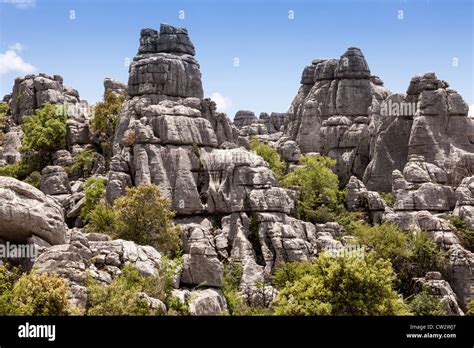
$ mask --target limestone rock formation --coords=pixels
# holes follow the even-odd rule
[[[54,104],[60,104],[64,103],[75,104],[80,102],[79,94],[76,90],[64,85],[62,76],[57,75],[51,76],[41,73],[38,75],[28,75],[24,77],[16,78],[10,103],[11,113],[17,123],[21,123],[23,116],[34,114],[34,111],[47,102]]]
[[[428,272],[425,277],[421,278],[415,278],[415,288],[418,288],[419,291],[425,288],[430,289],[441,301],[447,314],[450,315],[464,315],[464,314],[457,301],[457,298],[450,285],[447,281],[442,279],[441,273],[437,272]]]
[[[125,94],[126,92],[127,85],[119,81],[115,80],[111,78],[105,78],[104,81],[104,98],[107,93],[112,92],[116,94],[116,95]]]
[[[63,211],[61,207],[57,202],[50,198],[34,187],[12,178],[0,176],[0,195],[1,199],[0,210],[0,238],[9,241],[19,243],[25,243],[27,239],[33,236],[37,236],[50,244],[61,244],[65,242],[67,227],[64,221]]]

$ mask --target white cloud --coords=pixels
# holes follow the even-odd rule
[[[9,50],[11,50],[19,52],[23,51],[24,47],[21,43],[15,43],[15,44],[8,46]]]
[[[468,116],[474,118],[474,104],[471,104],[469,107],[469,111]]]
[[[17,54],[14,50],[8,50],[4,53],[0,53],[0,75],[2,75],[10,72],[31,73],[37,69],[34,66],[24,61],[22,57]]]
[[[216,103],[217,111],[221,112],[225,112],[232,104],[231,100],[229,98],[225,97],[221,94],[218,92],[213,92],[210,98]]]
[[[19,9],[26,9],[30,8],[35,7],[35,4],[36,0],[0,0],[0,2],[13,5],[14,6]]]

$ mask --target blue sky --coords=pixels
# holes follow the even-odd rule
[[[473,3],[469,0],[420,0],[392,1],[360,0],[294,1],[232,0],[226,1],[204,0],[171,1],[131,0],[0,0],[0,97],[11,92],[14,78],[31,71],[63,75],[65,83],[77,89],[82,98],[94,103],[102,98],[104,77],[112,77],[127,83],[128,71],[125,62],[137,53],[140,28],[159,28],[160,22],[186,27],[196,48],[196,57],[200,64],[205,95],[217,97],[220,109],[232,118],[238,109],[248,109],[256,112],[285,112],[298,90],[302,69],[315,58],[340,57],[349,46],[361,47],[372,73],[381,77],[387,87],[396,92],[405,92],[411,76],[432,70],[462,94],[469,105],[474,104],[473,73]],[[239,60],[239,67],[234,66],[235,58]],[[289,18],[291,10],[295,18]]]

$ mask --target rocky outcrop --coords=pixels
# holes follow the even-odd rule
[[[146,276],[158,277],[163,264],[160,253],[150,246],[140,246],[130,241],[118,240],[109,240],[109,236],[97,234],[85,234],[75,228],[71,233],[67,243],[42,249],[40,254],[34,261],[33,266],[36,272],[43,273],[57,273],[69,281],[70,297],[71,302],[84,310],[87,300],[87,291],[85,284],[88,274],[101,283],[107,284],[122,273],[121,270],[125,264],[129,263]],[[177,279],[175,286],[179,284],[179,279]]]
[[[456,206],[453,213],[458,216],[461,217],[466,224],[468,228],[474,229],[474,176],[470,176],[463,179],[463,180],[455,192],[456,198]]]
[[[67,227],[64,222],[63,211],[61,207],[57,202],[50,198],[34,187],[12,178],[0,176],[0,195],[1,199],[0,210],[0,238],[9,241],[19,243],[25,243],[31,236],[36,236],[50,244],[61,244],[65,242]]]
[[[15,79],[10,105],[12,116],[17,123],[21,123],[23,116],[34,114],[35,110],[42,107],[43,103],[61,104],[65,103],[72,104],[80,103],[79,94],[76,90],[64,85],[62,76],[57,75],[51,76],[41,73],[38,75],[29,75]]]
[[[382,91],[380,86],[372,83],[369,68],[360,49],[351,47],[339,59],[315,60],[303,70],[300,89],[288,112],[289,119],[284,132],[298,143],[302,153],[317,152],[334,158],[338,161],[335,170],[340,178],[342,186],[346,184],[352,174],[361,178],[369,161],[369,142],[370,138],[368,126],[371,106],[373,99],[386,93]]]
[[[287,119],[287,113],[278,113],[272,112],[270,116],[266,113],[261,113],[258,119],[252,111],[244,110],[239,110],[234,117],[233,124],[240,130],[240,135],[246,137],[251,136],[255,136],[273,134],[280,132]]]
[[[155,103],[167,99],[175,99],[185,97],[192,97],[203,98],[203,93],[199,66],[194,57],[194,48],[188,37],[186,29],[173,27],[168,25],[162,24],[159,32],[152,29],[143,29],[141,33],[140,46],[137,54],[130,66],[130,72],[127,92],[130,97],[141,96],[151,98]]]
[[[447,281],[442,279],[441,273],[437,272],[429,272],[422,278],[414,278],[415,283],[414,286],[418,291],[420,291],[426,288],[430,290],[433,294],[439,298],[441,302],[444,306],[444,309],[447,315],[464,315],[464,314],[457,301],[457,298],[450,285]]]
[[[117,95],[126,94],[126,91],[127,85],[119,81],[115,80],[111,78],[105,78],[104,81],[104,100],[106,95],[106,94],[110,92],[114,93]]]

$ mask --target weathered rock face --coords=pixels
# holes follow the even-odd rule
[[[382,191],[390,191],[391,181],[388,173],[395,169],[402,170],[411,155],[422,155],[428,163],[434,164],[446,171],[449,185],[459,185],[463,177],[468,176],[472,169],[474,146],[472,139],[474,132],[473,120],[467,117],[468,109],[467,105],[459,94],[448,86],[447,82],[438,80],[433,72],[412,78],[406,94],[393,94],[381,103],[372,118],[371,125],[372,142],[371,149],[371,161],[364,175],[364,180],[370,189]]]
[[[68,176],[63,167],[59,166],[47,166],[42,170],[41,175],[41,183],[40,190],[48,195],[56,195],[67,194],[71,193],[71,190],[69,181]]]
[[[278,113],[272,112],[270,116],[266,113],[261,113],[258,119],[252,111],[244,110],[239,110],[234,117],[233,124],[240,130],[240,135],[244,137],[253,136],[273,134],[280,132],[283,126],[287,119],[287,113]]]
[[[464,315],[458,303],[457,298],[450,285],[447,281],[442,279],[441,273],[437,272],[428,272],[424,278],[415,278],[415,287],[420,291],[425,288],[430,289],[432,293],[438,297],[443,305],[447,315]]]
[[[162,24],[159,32],[152,29],[143,29],[141,34],[139,51],[130,66],[130,72],[127,91],[129,96],[147,96],[156,102],[167,99],[176,99],[182,97],[192,97],[203,98],[203,93],[199,66],[194,57],[194,48],[188,37],[186,29],[174,27]]]
[[[0,195],[1,199],[0,210],[0,238],[10,241],[20,243],[24,243],[32,236],[36,236],[53,245],[64,243],[67,229],[67,227],[64,222],[63,211],[60,205],[37,189],[27,184],[12,178],[0,176]]]
[[[33,266],[38,273],[56,273],[69,280],[69,284],[71,296],[69,300],[81,308],[85,308],[87,297],[87,291],[85,284],[88,274],[101,283],[107,284],[122,273],[121,269],[126,263],[130,263],[145,276],[159,276],[159,271],[162,267],[162,259],[160,253],[150,246],[140,246],[130,241],[118,240],[109,240],[109,236],[97,234],[85,234],[77,229],[72,229],[67,243],[42,249],[40,254],[34,262]]]
[[[395,211],[412,211],[427,210],[435,212],[450,211],[454,209],[455,203],[455,197],[453,187],[445,185],[447,181],[447,176],[445,171],[435,165],[425,162],[424,156],[411,155],[409,161],[401,174],[397,169],[393,173],[392,178],[393,186],[392,190],[395,200],[394,207]]]
[[[35,110],[41,107],[44,103],[48,102],[54,104],[60,104],[64,103],[75,104],[80,102],[79,93],[75,90],[67,86],[63,86],[63,78],[58,75],[51,76],[41,73],[38,75],[28,75],[24,77],[17,78],[14,85],[10,105],[12,115],[17,123],[21,123],[23,116],[34,114]]]
[[[23,133],[19,126],[10,127],[6,133],[1,135],[0,144],[0,167],[8,164],[12,164],[18,161],[21,157],[19,150]]]
[[[369,161],[369,146],[370,138],[368,126],[369,122],[370,108],[374,99],[380,94],[384,94],[383,88],[371,82],[371,75],[364,57],[359,48],[349,48],[339,59],[315,60],[303,72],[300,89],[288,112],[289,118],[285,131],[299,146],[302,153],[317,152],[334,158],[338,161],[335,170],[341,180],[341,184],[345,185],[352,174],[361,178]]]
[[[111,78],[105,78],[104,81],[104,98],[107,93],[111,92],[117,94],[115,95],[126,94],[126,91],[127,85],[119,81],[115,80]]]
[[[460,216],[469,228],[474,229],[474,176],[470,176],[463,179],[463,180],[455,192],[456,198],[456,206],[453,214]]]
[[[131,67],[128,93],[115,135],[114,156],[111,162],[107,188],[107,198],[111,201],[123,194],[126,187],[143,183],[153,183],[159,185],[162,191],[170,200],[178,215],[176,221],[182,225],[184,245],[184,260],[181,283],[188,286],[203,284],[213,287],[222,287],[224,264],[237,261],[242,267],[243,273],[241,287],[250,301],[261,299],[257,282],[264,282],[281,261],[307,259],[328,245],[335,236],[330,233],[337,225],[332,228],[302,222],[289,216],[294,210],[294,199],[292,191],[282,188],[276,177],[262,158],[238,146],[243,143],[238,130],[225,115],[217,113],[213,102],[208,99],[201,99],[198,92],[191,96],[180,88],[187,83],[185,79],[180,82],[179,93],[173,97],[157,90],[146,94],[138,95],[131,88],[135,83],[132,77],[140,63],[142,71],[147,71],[154,63],[155,56],[163,58],[163,53],[147,53],[146,59],[139,53]],[[149,31],[142,32],[140,52],[150,51],[157,34]],[[282,150],[289,159],[295,161],[299,153],[296,144],[286,138]],[[175,52],[167,50],[166,59],[172,61],[188,55],[177,48]],[[239,125],[244,127],[252,122],[241,112],[236,118]],[[274,114],[272,125],[282,121],[283,116]],[[277,132],[275,138],[271,140],[276,143],[280,138]],[[186,72],[186,78],[193,76],[194,72]],[[270,287],[265,293],[274,293]],[[266,124],[260,124],[267,131]]]

